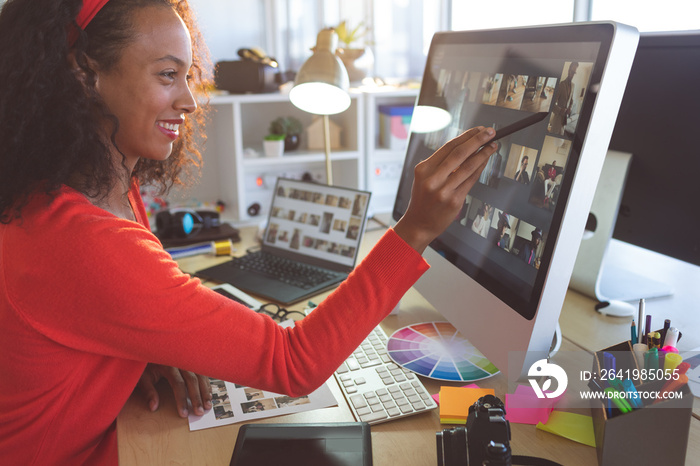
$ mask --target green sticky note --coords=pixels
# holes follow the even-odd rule
[[[591,416],[587,416],[579,414],[560,411],[553,411],[550,415],[548,422],[545,424],[539,422],[535,428],[558,435],[563,437],[592,447],[596,446],[592,419]]]

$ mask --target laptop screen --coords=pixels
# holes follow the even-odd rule
[[[263,240],[263,245],[348,267],[354,267],[365,225],[370,193],[353,189],[282,178],[278,178],[274,193],[267,227]]]

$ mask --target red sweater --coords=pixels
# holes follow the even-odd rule
[[[129,194],[138,222],[120,219],[90,203],[83,195],[64,187],[53,202],[37,195],[23,211],[22,220],[0,225],[0,460],[3,464],[117,464],[116,419],[148,362],[173,366],[249,386],[295,396],[308,393],[319,387],[385,316],[427,267],[421,256],[390,229],[344,283],[293,329],[281,329],[275,322],[217,294],[182,272],[150,231],[142,202],[135,185]]]

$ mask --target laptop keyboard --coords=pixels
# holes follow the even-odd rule
[[[395,364],[388,355],[386,347],[388,337],[378,325],[356,350],[336,371],[334,375],[357,421],[361,421],[376,424],[417,414],[436,408],[438,406],[417,376],[412,372]]]
[[[231,266],[265,275],[278,280],[284,283],[304,289],[310,289],[331,280],[346,276],[345,274],[305,264],[261,251],[256,251],[234,259],[230,262]]]

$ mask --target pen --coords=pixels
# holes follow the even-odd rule
[[[665,346],[665,340],[667,333],[667,332],[670,327],[670,323],[671,323],[670,319],[665,319],[663,328],[661,332],[661,347]]]
[[[646,315],[646,321],[645,334],[652,332],[651,327],[651,315]]]
[[[638,318],[639,326],[637,343],[645,343],[643,336],[644,336],[643,328],[643,324],[645,316],[645,303],[644,299],[640,299],[639,303]]]
[[[496,131],[495,135],[490,142],[498,140],[515,132],[525,128],[541,121],[550,114],[548,112],[539,112],[517,121],[516,122],[497,130]]]

